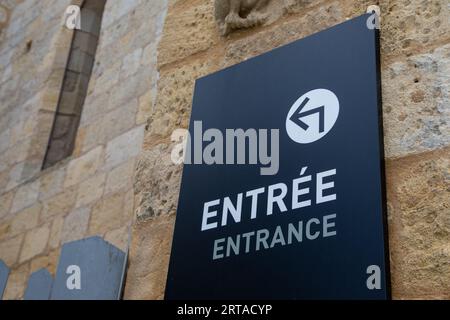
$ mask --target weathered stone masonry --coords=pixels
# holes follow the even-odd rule
[[[145,121],[156,85],[156,41],[161,30],[166,8],[165,1],[123,0],[107,1],[103,16],[99,44],[75,143],[75,150],[70,157],[41,172],[67,64],[73,32],[63,26],[65,9],[71,4],[81,5],[83,1],[55,0],[24,0],[20,1],[1,1],[0,5],[9,8],[9,22],[1,29],[0,44],[0,257],[12,270],[4,298],[17,299],[22,297],[30,273],[44,267],[54,274],[62,243],[98,234],[125,251],[128,245],[129,229],[132,222],[134,201],[133,181],[136,159],[141,149],[144,133]]]
[[[369,5],[379,3],[382,12],[381,59],[392,283],[394,298],[450,298],[450,6],[448,0],[279,0],[245,1],[245,6],[218,8],[218,0],[106,0],[98,48],[72,156],[41,172],[66,66],[73,32],[62,26],[65,7],[82,1],[58,0],[0,0],[0,257],[13,269],[4,297],[8,299],[22,298],[28,275],[44,266],[54,273],[62,243],[98,234],[125,251],[131,235],[130,261],[125,289],[125,299],[163,299],[182,168],[171,163],[171,133],[178,128],[187,128],[195,79],[324,29],[364,13]]]

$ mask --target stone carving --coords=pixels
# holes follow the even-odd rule
[[[264,11],[271,0],[215,0],[215,16],[221,30],[221,32],[224,36],[228,34],[233,30],[252,27],[262,24],[265,22],[268,16]]]

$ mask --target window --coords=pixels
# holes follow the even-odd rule
[[[80,120],[84,102],[87,94],[88,86],[92,71],[99,38],[102,18],[106,0],[85,0],[81,8],[81,29],[74,31],[71,47],[57,108],[44,162],[43,169],[45,169],[68,157],[73,153],[76,136]]]

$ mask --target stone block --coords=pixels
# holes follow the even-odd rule
[[[11,190],[19,186],[22,180],[22,176],[25,166],[25,162],[21,162],[9,167],[9,173],[7,181],[6,190]],[[5,163],[5,165],[5,172],[7,169],[6,170],[7,167]]]
[[[12,236],[22,233],[33,228],[37,226],[39,219],[39,217],[42,207],[43,206],[39,203],[36,204],[14,215],[14,217],[11,222],[10,232]]]
[[[58,262],[60,255],[60,250],[53,250],[48,253],[48,254],[37,257],[31,260],[30,265],[30,272],[35,272],[41,269],[47,269],[51,274],[55,274]]]
[[[24,264],[20,266],[11,270],[6,288],[3,297],[4,300],[20,300],[23,296],[27,284],[29,273],[29,264]]]
[[[345,21],[345,10],[344,8],[345,2],[337,1],[330,1],[321,6],[316,7],[306,12],[305,14],[291,17],[282,21],[275,28],[269,28],[243,38],[238,38],[234,41],[230,41],[226,48],[224,66],[230,66],[269,51],[273,49],[289,43],[325,29]]]
[[[41,184],[39,192],[39,200],[45,200],[50,198],[62,191],[65,175],[65,168],[58,168],[60,169],[50,171],[50,172],[46,173],[40,178]]]
[[[53,219],[50,231],[49,241],[49,245],[50,249],[54,249],[60,246],[61,240],[60,242],[61,236],[61,234],[64,223],[64,218],[61,216],[60,216],[53,218]]]
[[[20,187],[15,194],[11,210],[12,213],[15,213],[28,207],[32,205],[37,201],[39,194],[40,180],[34,182],[26,184]]]
[[[75,187],[65,189],[59,194],[43,202],[43,208],[41,218],[42,221],[48,221],[52,217],[66,214],[70,212],[75,205],[76,199],[76,187]]]
[[[22,263],[29,260],[42,253],[43,253],[47,246],[48,241],[50,233],[50,228],[48,224],[41,227],[33,229],[26,234],[20,256],[20,262]]]
[[[124,80],[135,74],[138,70],[140,66],[141,59],[143,51],[142,48],[138,48],[124,57],[123,59],[120,77],[122,81],[123,80]]]
[[[123,192],[120,192],[104,198],[100,201],[94,206],[89,224],[89,235],[103,235],[108,231],[116,229],[126,225],[127,222],[123,214],[124,202],[124,196],[125,196]]]
[[[14,196],[14,192],[13,191],[0,195],[0,219],[2,219],[9,214],[11,206]]]
[[[124,295],[124,299],[137,299],[162,300],[164,296],[173,232],[175,219],[174,215],[157,218],[135,225],[132,232],[132,241],[129,256],[129,268],[127,274],[127,280]]]
[[[388,160],[387,165],[387,189],[389,213],[389,225],[393,294],[394,298],[419,298],[447,294],[444,298],[449,299],[450,281],[450,253],[448,244],[450,240],[450,178],[450,150],[448,146],[444,149],[394,160]]]
[[[123,214],[125,221],[131,222],[135,220],[135,196],[133,188],[130,188],[125,194],[124,201],[124,205]]]
[[[219,41],[219,34],[214,17],[214,5],[213,1],[205,0],[195,0],[191,1],[183,1],[178,3],[169,10],[166,18],[163,36],[159,45],[158,64],[161,66],[177,61],[194,54],[208,49]]]
[[[106,175],[104,174],[99,174],[83,182],[79,186],[77,196],[76,207],[78,208],[89,204],[97,200],[102,197],[104,191]]]
[[[389,0],[391,1],[381,2],[382,18],[381,36],[382,52],[385,55],[391,55],[406,54],[418,49],[427,48],[437,42],[449,39],[450,29],[450,12],[447,0],[415,1],[401,1]]]
[[[0,153],[4,152],[5,150],[9,148],[10,144],[10,136],[11,130],[9,129],[0,133]]]
[[[139,125],[145,124],[150,116],[153,108],[153,98],[152,93],[153,92],[149,91],[148,92],[139,98],[138,112],[137,113],[136,120],[136,124]]]
[[[96,94],[104,93],[110,90],[119,83],[120,70],[121,66],[121,61],[114,64],[105,66],[106,69],[102,69],[100,74],[96,77],[91,80],[92,87]]]
[[[143,72],[146,70],[139,70],[134,76],[127,81],[123,81],[118,85],[114,87],[110,94],[108,103],[110,110],[115,109],[121,107],[128,104],[132,100],[141,95],[139,93],[139,88],[145,80],[144,78],[149,78],[147,72]]]
[[[129,226],[124,226],[122,228],[107,232],[105,235],[105,240],[115,246],[121,250],[125,252],[127,252],[129,239]]]
[[[99,117],[103,117],[109,110],[110,112],[110,107],[108,103],[109,97],[109,92],[104,92],[104,93],[88,96],[86,99],[81,116],[80,124],[80,128],[86,127],[88,125],[96,121]]]
[[[447,44],[428,53],[413,55],[400,61],[384,66],[382,74],[383,110],[384,123],[386,156],[395,158],[414,153],[418,153],[444,147],[450,143],[450,45]]]
[[[0,172],[0,194],[3,194],[5,190],[9,180],[9,174],[7,170],[3,170],[5,171]],[[1,219],[1,215],[0,213],[0,217]]]
[[[103,144],[111,140],[121,134],[134,127],[135,123],[135,116],[138,108],[137,103],[138,105],[137,99],[131,99],[128,103],[108,112],[98,119],[86,127],[86,132],[83,143],[82,151],[87,151],[100,144]]]
[[[74,148],[72,154],[73,157],[76,158],[80,157],[83,153],[82,152],[82,146],[84,142],[84,140],[86,136],[86,128],[80,127],[78,129],[76,138],[74,144]]]
[[[108,143],[106,149],[106,153],[105,170],[110,170],[115,167],[127,161],[132,158],[137,156],[141,150],[143,141],[144,133],[144,127],[140,126],[133,129],[119,136]]]
[[[171,154],[173,145],[161,144],[142,153],[139,159],[138,166],[136,170],[135,191],[137,195],[136,211],[139,219],[146,219],[161,215],[174,214],[177,207],[181,180],[182,166],[173,164],[171,158]]]
[[[103,159],[103,147],[99,146],[80,157],[71,161],[68,166],[67,170],[67,174],[65,180],[64,187],[69,187],[79,183],[80,182],[93,175],[97,170],[101,164]]]
[[[105,191],[106,195],[126,190],[132,187],[134,175],[135,165],[135,160],[131,159],[109,172],[106,182]]]
[[[146,137],[146,143],[153,143],[160,140],[169,138],[174,130],[178,128],[187,128],[189,123],[195,80],[200,77],[204,76],[221,67],[218,61],[213,62],[214,56],[207,59],[201,59],[192,61],[173,69],[162,70],[160,74],[160,79],[158,82],[158,90],[156,104],[149,118],[148,125],[148,133]]]
[[[156,67],[157,63],[157,44],[153,41],[144,48],[142,56],[141,65],[152,68],[152,69]]]
[[[0,260],[2,260],[10,267],[14,266],[17,261],[22,243],[23,238],[23,234],[15,237],[8,240],[2,240],[0,243]]]
[[[0,223],[0,241],[2,241],[5,239],[10,238],[11,234],[11,221],[7,221]]]
[[[79,208],[69,214],[65,219],[63,229],[61,233],[61,243],[64,244],[72,241],[81,240],[86,234],[88,227],[90,215],[90,208]]]

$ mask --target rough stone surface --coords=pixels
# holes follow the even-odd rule
[[[60,254],[59,250],[52,250],[46,255],[38,257],[30,261],[30,274],[40,270],[44,268],[48,270],[53,276],[56,274],[56,270],[59,259]]]
[[[404,60],[396,62],[383,69],[382,78],[383,90],[386,155],[390,157],[399,157],[414,153],[419,153],[444,147],[450,144],[450,44],[438,48],[428,53],[410,56]]]
[[[8,214],[14,197],[14,193],[12,192],[8,193],[7,193],[0,196],[0,219],[1,219]]]
[[[109,230],[113,230],[119,228],[124,224],[125,220],[123,215],[124,201],[124,196],[123,192],[119,192],[103,199],[98,204],[94,206],[89,226],[89,235],[102,235]]]
[[[11,211],[15,213],[21,210],[30,206],[35,203],[38,198],[39,194],[39,181],[33,183],[24,185],[23,187],[19,188],[14,198]]]
[[[144,95],[141,98],[140,96],[138,110],[136,117],[136,123],[139,125],[145,124],[147,120],[147,118],[151,113],[151,112],[153,105],[153,96],[151,91],[150,91]]]
[[[436,40],[441,38],[449,40],[450,26],[450,11],[447,0],[415,1],[399,1],[391,0],[389,1],[381,1],[381,8],[383,17],[382,24],[382,43],[383,53],[387,55],[394,54],[399,54],[408,52],[412,49],[419,48],[426,48],[432,45]]]
[[[50,233],[50,229],[48,225],[43,226],[38,228],[30,231],[26,234],[24,241],[23,247],[21,251],[20,261],[21,263],[26,261],[44,252],[47,245]]]
[[[218,34],[214,19],[214,5],[212,1],[206,0],[193,0],[189,1],[180,1],[169,11],[166,20],[166,26],[170,26],[164,33],[159,47],[158,64],[162,65],[170,63],[198,52],[204,51],[209,48],[218,41]]]
[[[129,258],[130,264],[128,271],[124,297],[127,299],[163,299],[168,268],[175,217],[171,216],[161,217],[153,219],[144,223],[139,223],[134,226],[133,235],[130,254]]]
[[[28,280],[28,275],[30,274],[29,269],[29,264],[24,264],[11,271],[8,280],[3,297],[4,300],[16,300],[21,299],[25,291]]]
[[[49,248],[52,249],[58,248],[61,242],[60,243],[62,229],[64,225],[64,218],[60,216],[53,219],[52,224],[50,231],[49,244]]]
[[[281,46],[337,24],[343,21],[345,16],[345,10],[343,4],[338,1],[330,1],[325,4],[316,10],[309,11],[305,14],[299,17],[293,17],[284,21],[279,23],[276,27],[267,29],[244,38],[229,42],[226,49],[224,62],[224,66],[230,66]]]
[[[138,195],[136,201],[137,208],[136,209],[138,219],[146,219],[151,217],[170,214],[174,214],[178,203],[179,187],[181,179],[182,166],[173,164],[170,157],[173,145],[162,144],[142,153],[138,166],[136,174],[135,191]]]
[[[115,109],[110,111],[105,115],[90,124],[86,127],[86,133],[83,142],[82,151],[87,151],[100,144],[103,144],[121,134],[134,127],[135,123],[135,119],[134,115],[137,111],[137,99],[132,99],[131,101]]]
[[[44,207],[42,211],[41,218],[43,221],[47,221],[51,217],[59,215],[64,215],[70,212],[75,205],[76,197],[76,191],[75,186],[64,190],[63,192],[44,202]]]
[[[20,235],[16,237],[8,240],[2,241],[0,243],[0,259],[4,261],[9,267],[13,266],[16,262],[17,261],[21,246],[23,238],[23,235]]]
[[[100,165],[102,160],[103,150],[102,146],[97,148],[93,150],[79,158],[75,159],[68,164],[67,174],[64,185],[65,187],[69,187],[74,185],[82,181],[95,173]]]
[[[173,131],[178,128],[187,128],[189,121],[195,79],[214,71],[214,67],[210,60],[200,59],[176,68],[161,72],[160,79],[158,85],[158,94],[156,104],[148,123],[148,132],[146,136],[146,143],[152,143],[169,138]]]
[[[62,189],[65,176],[65,170],[55,170],[43,176],[41,180],[41,184],[39,192],[39,197],[41,200],[45,200],[51,197],[56,195]]]
[[[42,208],[41,204],[37,203],[37,204],[16,214],[13,219],[11,223],[11,229],[10,231],[12,236],[22,233],[33,228],[37,226],[39,219],[40,212]]]
[[[450,253],[449,249],[450,219],[450,149],[448,148],[431,152],[425,155],[412,156],[397,160],[387,161],[389,217],[389,226],[392,268],[393,295],[397,298],[437,298],[450,299]]]
[[[106,241],[112,244],[121,250],[125,252],[128,250],[129,236],[129,228],[130,227],[126,226],[119,229],[107,232],[105,235],[105,241]]]
[[[109,173],[107,179],[105,189],[105,194],[110,194],[115,193],[121,190],[125,190],[128,188],[132,187],[133,180],[135,167],[135,160],[131,159],[113,170]]]
[[[105,183],[106,177],[107,176],[103,173],[90,178],[79,185],[76,204],[76,208],[83,206],[85,206],[101,198],[103,194]]]
[[[125,162],[131,158],[135,157],[139,154],[143,141],[144,133],[144,129],[142,126],[134,129],[120,136],[108,143],[106,150],[105,170],[109,170]]]
[[[68,242],[79,240],[83,239],[87,231],[89,222],[90,214],[90,208],[79,208],[72,212],[65,218],[63,228],[61,234],[61,243],[64,244]]]

